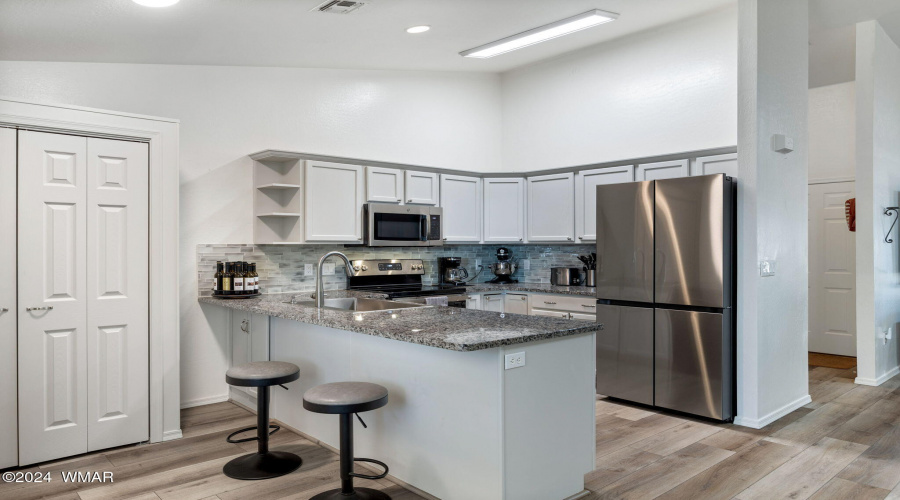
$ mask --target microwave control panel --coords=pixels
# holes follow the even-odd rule
[[[430,231],[427,237],[428,240],[442,240],[441,233],[441,215],[430,215]]]

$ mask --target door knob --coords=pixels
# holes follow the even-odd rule
[[[37,311],[46,310],[48,311],[53,309],[53,306],[45,306],[43,307],[30,307],[26,308],[27,313],[28,312],[33,311]]]

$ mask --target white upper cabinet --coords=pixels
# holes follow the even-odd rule
[[[410,204],[439,206],[439,177],[437,173],[407,170],[405,173],[405,190],[406,196],[405,203]]]
[[[575,178],[575,223],[577,242],[591,242],[596,241],[596,187],[600,185],[623,183],[634,181],[634,165],[597,169],[579,172]]]
[[[525,242],[525,180],[521,178],[484,178],[483,182],[484,194],[484,243],[501,242]]]
[[[529,242],[574,242],[574,220],[575,216],[574,189],[574,173],[562,173],[527,178],[527,237]]]
[[[444,240],[450,242],[480,242],[482,238],[482,219],[483,215],[482,202],[482,180],[478,178],[445,174],[440,174],[440,197],[443,210],[443,228]]]
[[[691,169],[691,175],[696,176],[722,173],[728,176],[737,178],[738,170],[737,153],[702,157],[697,157]]]
[[[686,159],[643,164],[638,165],[636,179],[638,181],[644,181],[664,179],[685,177],[689,176],[689,160]]]
[[[310,242],[322,241],[331,242],[362,242],[362,212],[364,201],[364,178],[362,166],[326,162],[306,161],[305,204],[305,241]]]
[[[404,193],[404,170],[369,166],[365,168],[366,178],[366,198],[368,202],[372,202],[402,204]]]

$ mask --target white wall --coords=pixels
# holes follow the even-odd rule
[[[737,144],[737,8],[732,6],[702,16],[585,49],[506,73],[502,76],[503,124],[503,166],[507,172],[571,166],[726,146]]]
[[[809,181],[841,180],[854,179],[856,162],[855,155],[856,128],[855,99],[855,83],[853,81],[809,89]]]
[[[808,0],[740,0],[739,5],[739,115],[738,131],[739,177],[738,350],[738,424],[761,427],[809,401],[807,364],[808,298],[807,186],[808,142]],[[795,151],[788,154],[775,153],[772,148],[772,135],[778,133],[795,138]],[[776,275],[763,278],[758,274],[760,260],[776,260]]]
[[[110,64],[19,62],[0,62],[0,95],[42,102],[55,102],[181,119],[180,270],[182,403],[193,403],[227,396],[224,374],[228,363],[226,317],[220,308],[199,305],[196,299],[196,245],[200,243],[236,243],[252,241],[249,153],[268,148],[276,148],[466,170],[498,170],[500,163],[500,137],[499,79],[496,75],[371,71]]]
[[[883,240],[893,218],[884,215],[885,206],[899,206],[900,180],[900,50],[876,20],[857,24],[856,93],[857,152],[856,156],[857,200],[857,328],[858,383],[878,385],[897,372],[899,344],[897,338],[900,315],[900,237],[896,226],[891,235],[894,241],[891,245]],[[894,331],[894,338],[886,343],[877,338],[878,332],[891,327]]]

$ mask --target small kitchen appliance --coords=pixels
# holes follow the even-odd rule
[[[517,265],[516,260],[512,258],[511,252],[506,247],[499,247],[496,253],[497,262],[491,264],[491,270],[495,276],[495,278],[487,282],[497,284],[516,283],[519,281],[512,278],[517,269]]]
[[[463,285],[469,276],[468,272],[466,268],[461,267],[461,257],[438,257],[439,284]]]
[[[374,259],[372,260],[353,260],[351,274],[348,278],[347,289],[352,290],[385,294],[389,300],[397,300],[405,302],[426,303],[426,297],[447,297],[447,305],[451,307],[465,308],[468,296],[464,286],[449,284],[426,285],[422,283],[422,277],[425,273],[423,260],[419,259]]]
[[[550,281],[552,285],[559,286],[574,286],[581,285],[583,281],[579,268],[575,267],[552,267],[551,270]]]

